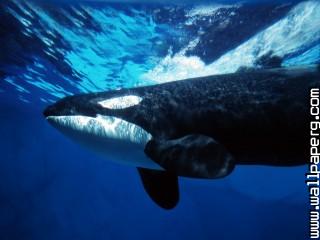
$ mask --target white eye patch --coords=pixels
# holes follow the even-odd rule
[[[128,96],[124,96],[107,99],[102,101],[98,102],[102,107],[110,109],[124,109],[132,106],[137,105],[143,100],[141,97],[133,95],[126,95]]]

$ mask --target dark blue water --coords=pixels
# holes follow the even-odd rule
[[[127,166],[117,165],[75,144],[48,125],[41,113],[45,106],[66,95],[153,84],[192,77],[236,71],[241,66],[254,66],[257,59],[270,51],[283,59],[283,66],[320,63],[320,1],[310,1],[298,3],[231,3],[217,4],[185,5],[91,3],[41,3],[3,0],[0,4],[0,215],[0,239],[220,239],[306,239],[308,235],[308,207],[307,190],[303,180],[306,167],[281,168],[265,167],[237,167],[231,175],[224,179],[210,181],[181,179],[181,202],[173,211],[162,210],[151,201],[145,193],[135,169]]]

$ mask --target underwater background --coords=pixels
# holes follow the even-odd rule
[[[254,67],[258,58],[271,52],[283,59],[282,66],[288,66],[320,63],[320,1],[288,2],[227,2],[219,3],[183,1],[138,3],[122,2],[123,3],[66,1],[53,2],[1,0],[0,5],[0,239],[166,239],[307,239],[309,234],[308,227],[308,190],[304,183],[306,166],[288,168],[284,167],[238,166],[230,176],[217,180],[196,180],[181,178],[181,196],[179,205],[173,211],[165,211],[154,204],[145,193],[135,168],[115,164],[79,146],[63,136],[46,122],[41,113],[46,106],[67,95],[155,84],[193,77],[234,72],[241,66]]]

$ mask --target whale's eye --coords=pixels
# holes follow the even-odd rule
[[[132,106],[137,105],[142,101],[142,98],[138,96],[132,95],[126,95],[128,96],[124,96],[107,99],[102,101],[98,102],[102,107],[110,109],[122,109],[127,108]]]

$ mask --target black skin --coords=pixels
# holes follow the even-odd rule
[[[308,163],[309,125],[309,101],[310,89],[314,87],[320,87],[320,71],[319,66],[308,66],[299,68],[275,68],[258,70],[247,68],[241,68],[237,73],[197,78],[151,86],[66,97],[44,111],[44,116],[77,115],[95,116],[99,114],[118,117],[140,126],[153,135],[153,139],[145,145],[145,152],[147,156],[159,164],[165,171],[160,171],[138,168],[139,174],[146,191],[154,202],[164,209],[171,209],[175,207],[179,200],[178,176],[201,178],[219,178],[228,175],[233,169],[236,164],[252,164],[282,166],[293,166]],[[115,110],[104,108],[97,103],[110,98],[136,94],[143,99],[139,104],[128,108]],[[272,64],[277,63],[277,59],[272,59]]]
[[[234,158],[236,164],[253,164],[283,166],[292,166],[308,163],[309,125],[309,102],[310,88],[320,86],[320,72],[318,66],[308,66],[299,68],[281,68],[241,71],[231,74],[218,75],[184,80],[151,86],[97,93],[78,95],[64,98],[44,111],[44,116],[75,115],[95,116],[97,114],[115,116],[136,124],[142,127],[152,135],[155,141],[164,141],[182,138],[188,135],[196,135],[207,136],[223,146]],[[115,110],[103,108],[97,102],[114,97],[126,96],[124,95],[137,95],[143,98],[140,104],[124,109]]]

